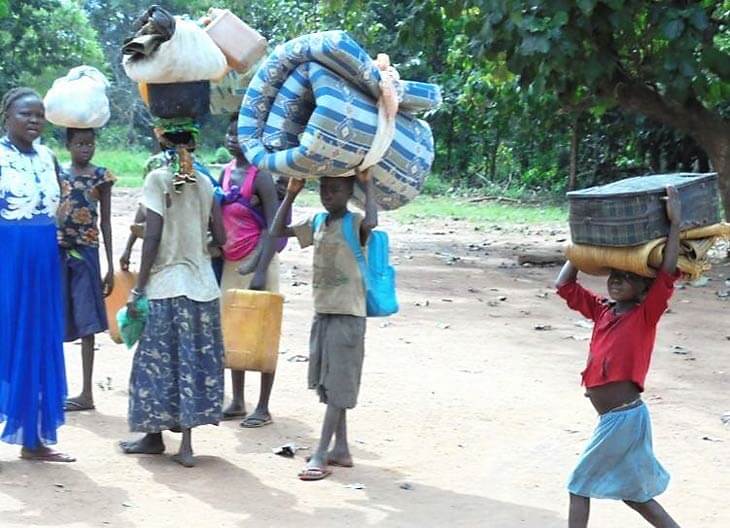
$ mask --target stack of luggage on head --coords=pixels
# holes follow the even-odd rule
[[[207,34],[195,22],[172,15],[158,6],[152,6],[135,23],[136,34],[123,45],[123,65],[126,73],[131,79],[140,83],[140,91],[152,114],[159,118],[178,118],[185,117],[200,119],[209,113],[210,80],[222,78],[226,74],[227,64],[224,54]]]
[[[569,193],[571,242],[566,251],[567,258],[582,272],[594,275],[607,275],[612,268],[653,278],[661,265],[669,223],[666,217],[664,202],[666,185],[677,187],[682,205],[681,246],[678,268],[687,278],[696,279],[710,268],[708,253],[718,239],[730,239],[730,224],[720,221],[717,174],[677,173],[629,178],[609,184]]]
[[[227,10],[211,9],[208,14],[197,22],[181,17],[175,17],[159,6],[151,6],[135,23],[135,35],[126,41],[123,47],[123,65],[128,76],[138,82],[141,95],[153,115],[159,118],[189,118],[200,119],[211,113],[230,113],[237,111],[250,76],[245,75],[266,52],[266,39]]]
[[[246,92],[239,117],[239,140],[248,160],[261,169],[295,178],[351,176],[358,169],[369,169],[376,186],[376,201],[381,209],[395,209],[413,199],[420,191],[434,159],[433,137],[429,125],[412,114],[437,108],[441,101],[440,91],[437,85],[400,80],[385,55],[373,60],[345,31],[328,31],[299,37],[277,47],[259,67]],[[362,198],[356,188],[355,201]]]

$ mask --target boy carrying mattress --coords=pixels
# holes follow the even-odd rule
[[[577,268],[568,260],[556,280],[557,293],[566,300],[568,306],[595,322],[586,367],[581,375],[587,396],[600,416],[598,425],[569,481],[570,502],[569,527],[587,527],[591,497],[621,500],[639,513],[653,526],[670,528],[679,526],[654,498],[666,489],[670,477],[653,454],[651,426],[648,410],[641,398],[655,340],[656,327],[668,304],[676,278],[679,249],[679,227],[681,220],[681,205],[675,187],[667,186],[666,210],[670,225],[662,266],[654,280],[618,270],[612,270],[607,281],[609,300],[599,297],[576,283]]]
[[[327,212],[325,220],[319,224],[314,217],[286,228],[285,224],[295,198],[304,187],[304,180],[290,179],[286,195],[275,217],[270,233],[271,238],[291,237],[296,236],[302,248],[314,245],[313,264],[313,289],[315,313],[310,335],[309,388],[316,390],[322,402],[327,405],[320,441],[317,449],[299,475],[300,480],[320,480],[330,475],[329,465],[351,468],[353,464],[347,441],[346,411],[355,407],[359,390],[364,356],[364,341],[366,326],[366,298],[362,274],[355,256],[343,233],[343,224],[355,230],[361,246],[365,247],[372,231],[377,225],[377,207],[373,196],[374,188],[366,170],[352,177],[324,177],[320,179],[320,199]],[[365,216],[348,211],[347,205],[352,195],[357,178],[365,187]],[[333,435],[335,439],[334,448],[328,451]]]

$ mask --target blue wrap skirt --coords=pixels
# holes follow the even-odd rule
[[[71,342],[81,338],[103,332],[108,329],[108,325],[104,299],[98,247],[79,246],[71,250],[61,248],[61,266],[65,311],[65,342]]]
[[[656,458],[653,452],[651,422],[647,407],[640,399],[634,404],[603,414],[569,481],[568,488],[572,494],[584,497],[623,500],[641,503],[646,502],[665,491],[669,481],[669,475]]]
[[[36,448],[41,444],[54,444],[57,439],[57,430],[64,422],[64,404],[67,394],[63,350],[63,311],[56,227],[52,221],[44,223],[31,223],[0,220],[0,239],[3,245],[3,255],[0,264],[0,423],[5,422],[0,437],[5,442]]]

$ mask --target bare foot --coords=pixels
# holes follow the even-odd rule
[[[328,459],[327,461],[329,465],[337,466],[346,468],[350,468],[354,466],[353,460],[351,454],[348,452],[338,452],[335,450],[331,450],[333,451],[328,452]]]
[[[327,453],[327,464],[333,466],[345,468],[350,468],[354,467],[354,463],[352,458],[350,454],[346,453],[338,454],[334,450]],[[308,457],[305,459],[309,462],[312,457]]]
[[[195,462],[194,457],[192,451],[182,451],[182,450],[175,455],[171,456],[173,460],[184,467],[191,468],[195,466]]]
[[[68,398],[65,403],[64,408],[65,412],[69,412],[91,410],[95,409],[94,403],[92,398],[81,395],[73,398]]]
[[[128,454],[162,454],[165,450],[165,446],[160,433],[150,433],[138,440],[132,441],[120,441],[119,445],[123,453]]]
[[[59,462],[68,463],[77,461],[74,457],[68,455],[51,449],[46,446],[42,446],[34,449],[23,447],[21,451],[21,459],[50,462]]]
[[[240,417],[244,417],[246,414],[245,407],[242,402],[232,401],[223,411],[223,420],[225,421],[234,419]]]

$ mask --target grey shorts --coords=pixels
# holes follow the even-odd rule
[[[310,355],[308,375],[308,387],[317,391],[321,402],[345,409],[350,409],[356,406],[360,386],[364,353],[364,340],[366,328],[366,318],[348,315],[316,313],[313,321],[310,336]]]

